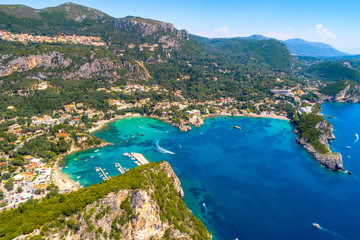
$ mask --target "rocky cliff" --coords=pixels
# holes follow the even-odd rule
[[[319,101],[322,103],[326,101],[333,102],[342,102],[355,103],[359,103],[360,101],[360,87],[359,85],[351,86],[347,81],[345,84],[345,88],[333,96],[322,96]]]
[[[175,51],[179,51],[181,46],[181,41],[185,40],[189,40],[189,33],[185,30],[177,30],[173,24],[136,17],[128,17],[126,18],[116,19],[114,22],[114,27],[121,31],[132,32],[140,34],[144,37],[147,36],[152,36],[158,43],[162,44],[163,50],[166,52]]]
[[[47,223],[37,230],[29,230],[29,233],[17,237],[18,240],[31,236],[41,235],[48,239],[131,239],[135,240],[158,239],[212,239],[211,235],[207,231],[203,224],[187,209],[181,198],[184,196],[181,184],[171,167],[166,161],[159,163],[152,163],[138,167],[136,171],[133,169],[121,176],[117,176],[110,180],[101,184],[109,185],[112,190],[102,197],[88,204],[80,211],[65,217],[59,216],[57,221]],[[139,187],[122,188],[116,191],[117,184],[124,184],[127,180]],[[99,194],[94,188],[93,190],[94,197]]]
[[[307,140],[307,139],[299,135],[299,132],[296,129],[295,131],[299,136],[296,138],[296,142],[302,146],[307,152],[309,152],[320,165],[334,171],[345,171],[342,160],[342,155],[339,153],[332,153],[329,144],[328,145],[329,140],[335,139],[332,126],[329,122],[323,121],[318,123],[315,127],[321,133],[318,139],[320,143],[324,145],[328,151],[328,153],[324,154],[318,152]]]
[[[113,78],[117,76],[117,71],[122,71],[123,76],[130,79],[145,80],[149,79],[150,77],[149,73],[147,73],[146,69],[135,61],[125,60],[117,60],[115,61],[105,57],[99,58],[91,56],[89,59],[80,55],[75,52],[71,54],[65,54],[54,51],[46,53],[29,55],[25,56],[14,56],[10,54],[0,54],[0,77],[7,76],[17,72],[29,75],[27,72],[33,70],[30,74],[37,75],[42,74],[45,78],[60,77],[65,79],[72,78],[89,78],[97,76],[103,76]]]

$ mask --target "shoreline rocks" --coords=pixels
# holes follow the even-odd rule
[[[305,141],[304,138],[298,137],[297,136],[296,141],[296,142],[302,146],[307,152],[311,154],[316,161],[322,166],[328,168],[329,170],[336,171],[345,171],[342,160],[342,155],[339,153],[321,154],[317,152],[313,146]]]
[[[325,154],[319,153],[311,144],[307,142],[305,138],[300,136],[296,137],[296,142],[304,148],[307,152],[311,154],[314,159],[322,166],[327,168],[333,171],[342,171],[346,172],[343,166],[342,155],[339,153],[332,153],[329,144],[329,140],[335,139],[333,132],[333,128],[331,123],[330,123],[325,120],[317,124],[315,128],[321,131],[323,133],[319,137],[319,142],[325,146],[329,152]],[[299,131],[296,129],[293,131],[298,135],[299,135]]]

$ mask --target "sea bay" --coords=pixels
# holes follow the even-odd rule
[[[360,220],[360,194],[357,190],[359,183],[358,177],[360,157],[356,155],[355,128],[360,129],[355,117],[345,121],[347,115],[352,116],[356,111],[360,113],[360,106],[347,104],[343,109],[334,104],[323,104],[324,113],[337,117],[330,120],[334,125],[334,132],[337,138],[331,145],[333,149],[341,152],[344,156],[344,167],[353,172],[353,176],[341,173],[333,173],[319,166],[306,151],[296,144],[292,126],[287,121],[263,118],[229,117],[218,117],[206,119],[205,124],[199,128],[194,128],[190,132],[182,133],[172,126],[158,120],[140,117],[134,118],[126,118],[110,124],[94,135],[114,144],[100,149],[74,153],[66,159],[63,173],[74,180],[85,186],[103,181],[94,167],[102,167],[111,176],[120,174],[114,163],[119,163],[128,170],[136,166],[130,158],[123,156],[124,152],[140,152],[150,161],[166,160],[170,163],[182,183],[185,194],[184,200],[193,213],[202,220],[216,239],[339,239],[359,239],[360,233],[357,224]],[[324,227],[323,231],[315,229],[312,225],[314,221]],[[241,130],[233,129],[234,124],[240,126]],[[351,144],[351,149],[343,147]],[[353,121],[350,126],[348,121]]]

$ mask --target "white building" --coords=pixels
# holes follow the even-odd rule
[[[38,85],[38,90],[44,90],[48,88],[48,87],[47,83],[43,82]]]
[[[301,107],[300,106],[299,111],[302,115],[302,113],[307,113],[307,114],[312,112],[312,107],[311,106],[307,106],[305,107]]]

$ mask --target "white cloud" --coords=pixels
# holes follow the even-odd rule
[[[227,38],[239,36],[239,34],[232,33],[228,27],[229,26],[222,26],[224,27],[217,28],[213,30],[213,31],[209,33],[210,32],[198,32],[197,35],[198,35],[210,38]]]
[[[274,38],[280,40],[288,40],[286,39],[294,38],[294,35],[291,33],[275,32],[269,32],[264,34],[267,38],[268,37]]]
[[[225,27],[218,28],[214,30],[214,32],[217,36],[218,35],[225,37],[231,37],[230,31],[228,27],[227,26],[223,26]]]
[[[315,31],[317,36],[321,38],[327,39],[332,38],[336,38],[336,35],[330,31],[321,24],[317,24],[315,27]]]

